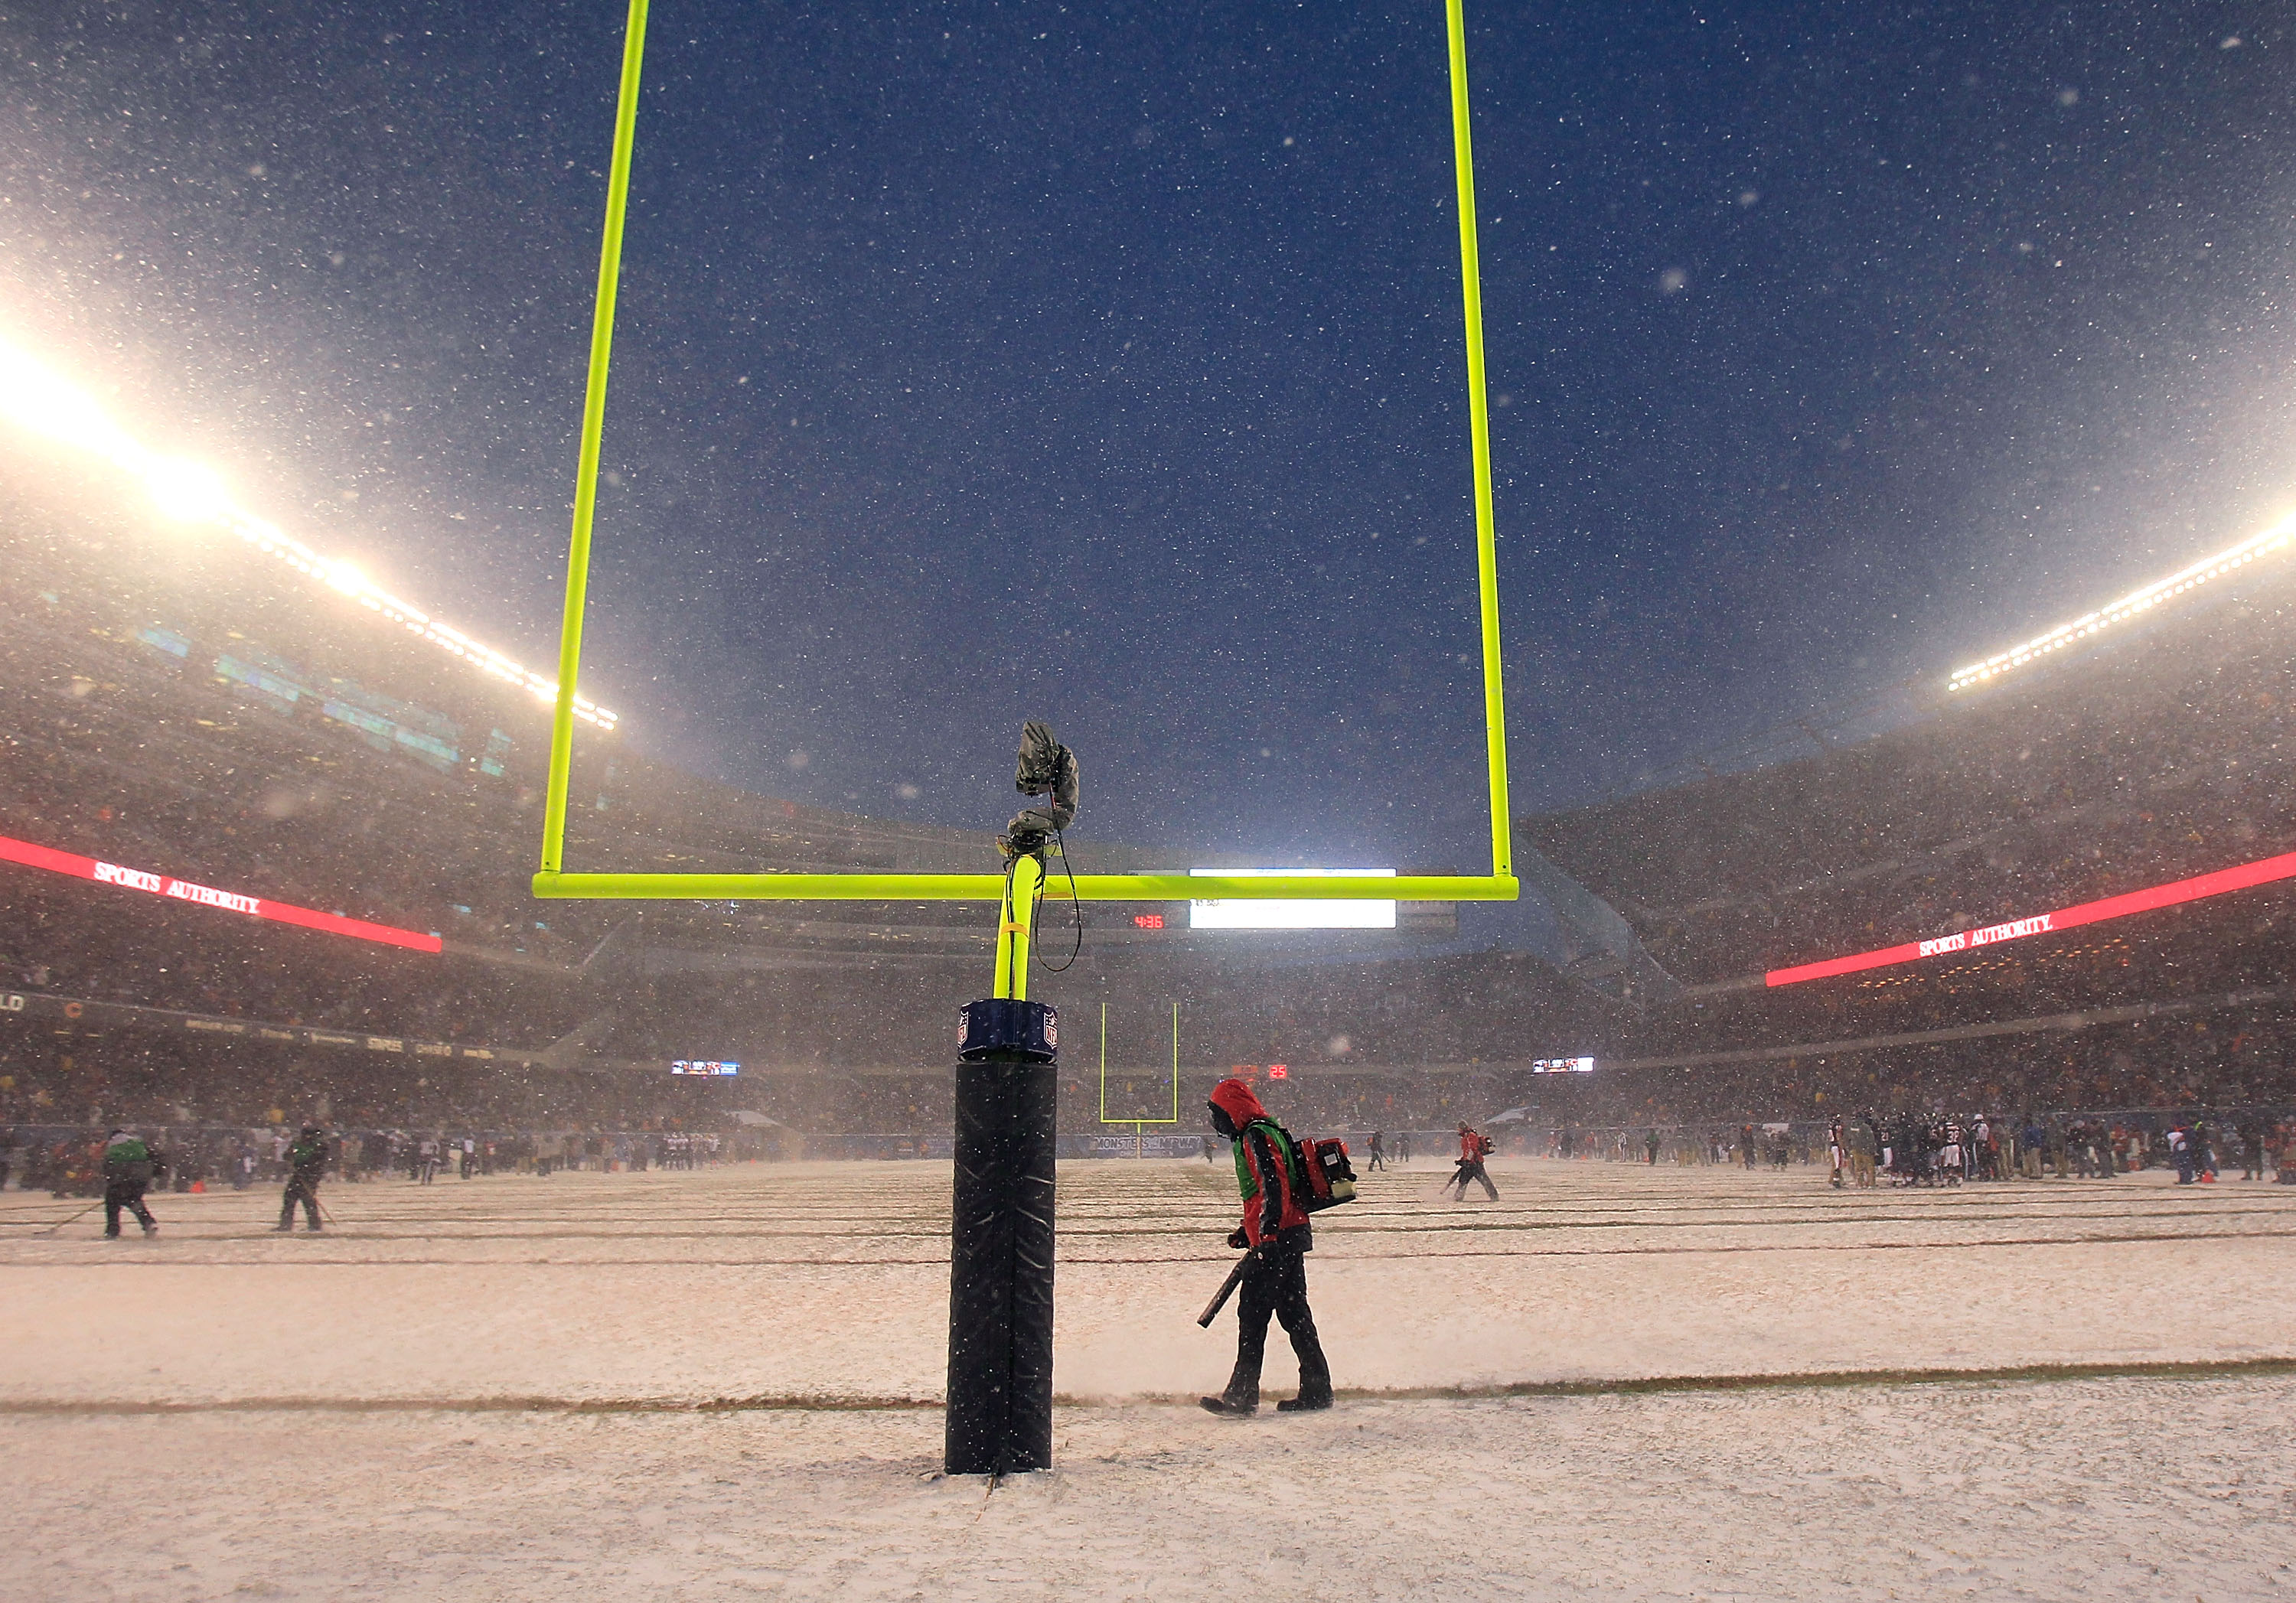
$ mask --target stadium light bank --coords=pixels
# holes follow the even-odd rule
[[[2296,513],[2291,513],[2263,531],[2226,551],[2202,560],[2093,612],[1976,663],[1953,671],[1948,684],[1949,692],[1968,689],[2020,667],[2052,651],[2076,645],[2173,598],[2235,571],[2259,558],[2286,548],[2296,535]]]
[[[546,707],[556,701],[557,683],[439,621],[374,584],[349,563],[328,559],[234,503],[221,478],[200,463],[153,453],[107,416],[93,398],[12,345],[0,341],[0,415],[27,432],[97,457],[141,481],[161,514],[179,522],[225,528],[261,551],[496,679],[525,690]],[[618,715],[578,694],[574,699],[574,716],[604,731],[614,730]]]

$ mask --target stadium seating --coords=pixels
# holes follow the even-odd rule
[[[1527,834],[1554,862],[1620,909],[1660,962],[1687,981],[1708,982],[1994,922],[2271,855],[2296,845],[2296,753],[2289,707],[2296,617],[2284,578],[2256,594],[2114,640],[2109,648],[1977,693],[1931,721],[1824,755],[1528,822]]]
[[[0,989],[140,1013],[0,1025],[0,1124],[119,1117],[262,1127],[274,1113],[381,1128],[665,1129],[745,1108],[804,1131],[923,1137],[947,1130],[947,1019],[980,986],[988,937],[975,908],[537,905],[528,896],[546,718],[529,696],[283,585],[275,570],[220,556],[190,585],[121,534],[20,514],[0,519],[12,565],[0,583],[0,836],[442,937],[440,955],[376,945],[10,866],[0,923]],[[1044,982],[1054,1001],[1108,1000],[1125,1027],[1158,1037],[1173,1001],[1186,1017],[1180,1133],[1230,1060],[1292,1066],[1274,1096],[1294,1123],[1320,1131],[1437,1130],[1513,1105],[1583,1129],[1818,1117],[1843,1107],[2144,1106],[2206,1098],[2288,1096],[2286,1035],[2271,1007],[2121,1023],[2082,1032],[1727,1062],[1721,1055],[2127,1000],[2124,963],[2147,964],[2141,994],[2158,1000],[2280,982],[2274,945],[2251,939],[2265,892],[2234,907],[2182,910],[2164,934],[2094,932],[2013,957],[1972,957],[1910,985],[1885,973],[1782,995],[1719,990],[1644,1015],[1502,951],[1300,965],[1254,957],[1183,965],[1101,942],[1073,977]],[[1945,718],[1824,757],[1524,823],[1543,851],[1620,909],[1662,963],[1699,985],[2095,896],[2279,851],[2294,838],[2284,699],[2295,635],[2287,607],[2262,595],[1984,692]],[[580,736],[570,858],[597,868],[963,868],[994,859],[988,834],[871,820],[750,794],[648,762],[614,736]],[[1110,1116],[1169,1109],[1159,1050],[1119,1048]],[[1093,1052],[1070,1040],[1060,1119],[1072,1139],[1106,1131]],[[746,1079],[673,1079],[670,1059],[743,1056]],[[1532,1075],[1529,1059],[1588,1052],[1607,1065],[1592,1076]],[[234,1020],[302,1031],[292,1042],[220,1032]]]

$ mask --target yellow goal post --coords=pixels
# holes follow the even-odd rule
[[[549,899],[847,900],[1004,902],[1009,884],[1004,873],[725,873],[568,871],[562,864],[575,715],[605,403],[649,2],[629,0],[578,454],[539,869],[531,880],[534,896]],[[1046,899],[1093,901],[1298,900],[1513,901],[1520,895],[1512,861],[1488,420],[1462,0],[1445,0],[1466,354],[1491,844],[1489,873],[1361,875],[1079,874],[1042,885]]]

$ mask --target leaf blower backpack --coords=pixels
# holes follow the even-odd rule
[[[1292,1180],[1295,1195],[1304,1211],[1310,1215],[1356,1199],[1356,1178],[1344,1141],[1335,1138],[1301,1140],[1272,1120],[1267,1122],[1279,1138]]]

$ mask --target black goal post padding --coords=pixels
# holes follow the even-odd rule
[[[1052,1423],[1056,1077],[1055,1065],[1014,1051],[958,1065],[955,1085],[955,1167],[945,1467],[948,1473],[999,1475],[1048,1468],[1052,1466]]]

